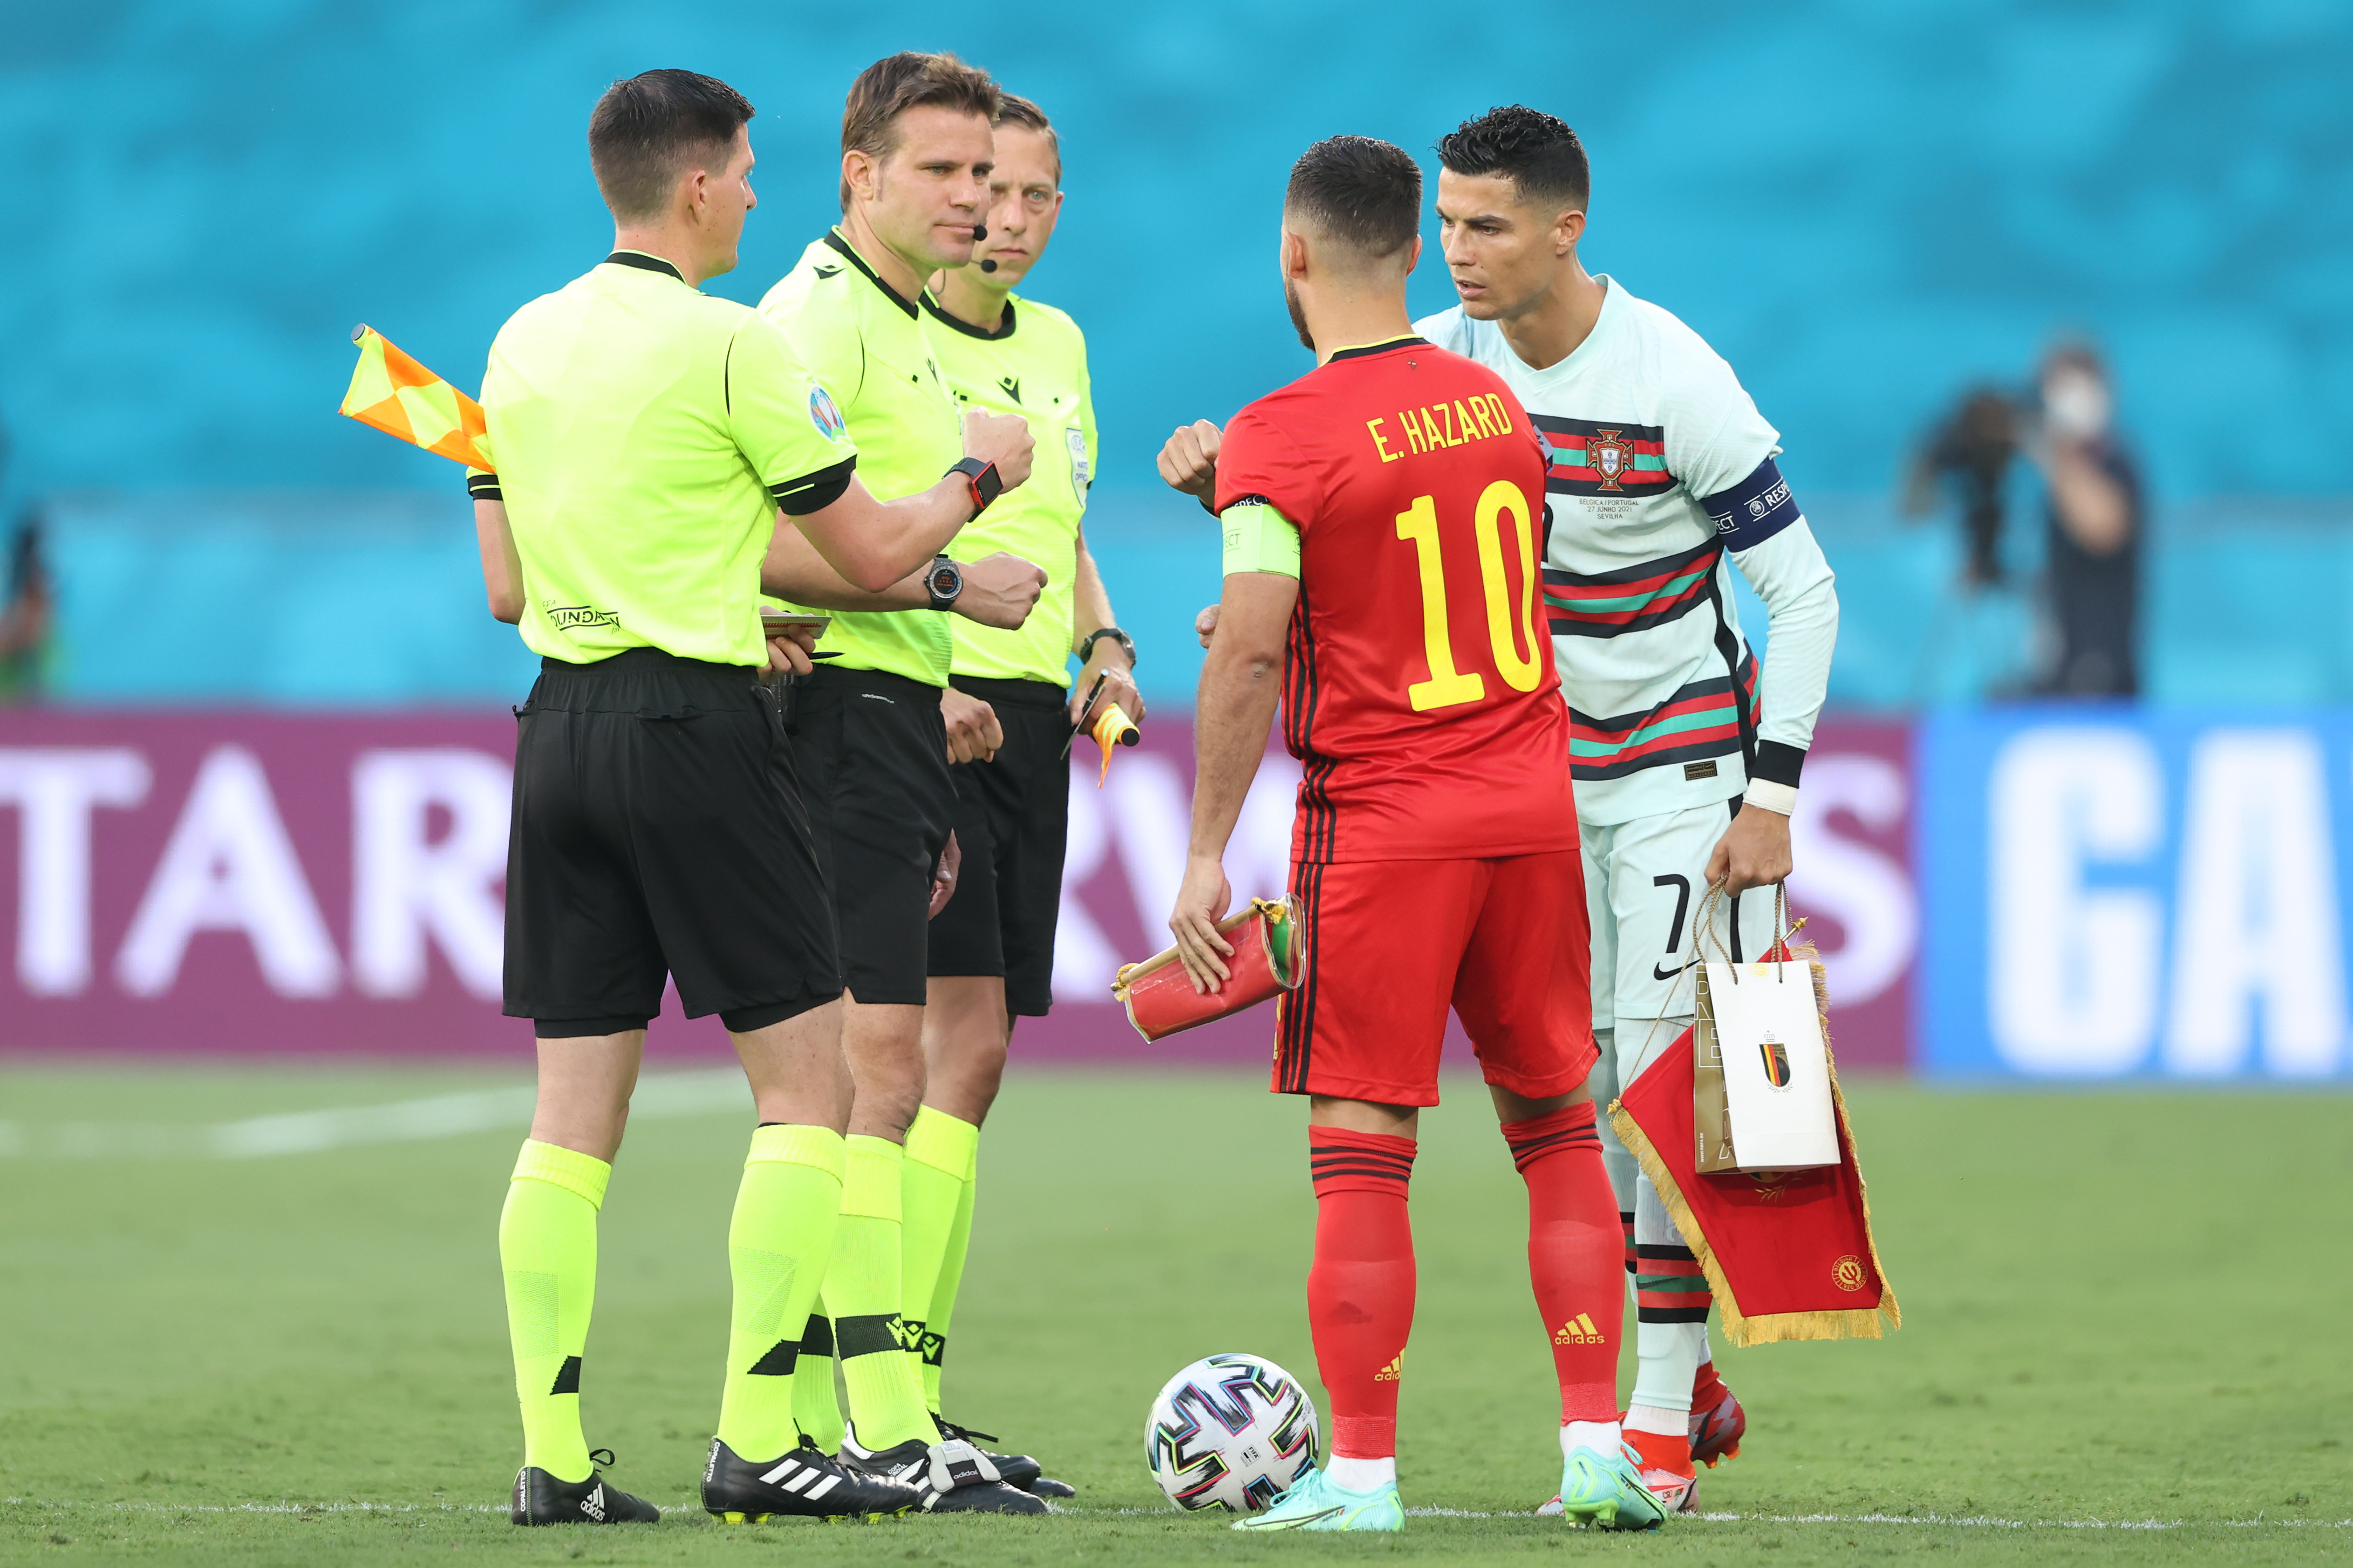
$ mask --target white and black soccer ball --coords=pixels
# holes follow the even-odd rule
[[[1264,1358],[1238,1352],[1207,1356],[1181,1371],[1164,1386],[1151,1407],[1145,1436],[1149,1468],[1165,1494],[1181,1509],[1254,1511],[1264,1508],[1316,1462],[1321,1447],[1317,1411],[1303,1387],[1284,1369]]]

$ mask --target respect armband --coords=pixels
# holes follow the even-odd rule
[[[1297,578],[1301,573],[1301,544],[1299,530],[1263,497],[1247,495],[1225,509],[1220,514],[1223,540],[1222,573],[1270,573]]]
[[[1711,518],[1725,548],[1735,554],[1757,546],[1801,518],[1801,513],[1774,459],[1767,456],[1747,478],[1727,489],[1703,499],[1702,505]]]

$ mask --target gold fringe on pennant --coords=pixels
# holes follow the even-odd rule
[[[1877,1307],[1751,1315],[1745,1314],[1714,1251],[1683,1193],[1647,1135],[1623,1108],[1622,1098],[1607,1108],[1614,1130],[1651,1179],[1676,1228],[1697,1258],[1717,1302],[1726,1340],[1742,1347],[1778,1342],[1860,1338],[1878,1339],[1901,1327],[1901,1310],[1876,1249],[1867,1192],[1830,1047],[1826,973],[1809,945],[1798,954],[1810,964],[1818,1010],[1820,1015],[1835,1110],[1847,1149],[1853,1152],[1859,1196],[1862,1200],[1866,1245],[1882,1291]]]

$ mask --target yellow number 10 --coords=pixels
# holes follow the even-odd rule
[[[1496,480],[1480,497],[1474,520],[1490,643],[1498,672],[1513,689],[1525,693],[1536,688],[1542,668],[1535,620],[1535,567],[1531,508],[1519,487],[1507,480]],[[1396,519],[1398,536],[1416,546],[1422,602],[1425,649],[1430,679],[1410,684],[1408,693],[1413,710],[1422,711],[1482,700],[1486,694],[1483,678],[1476,671],[1465,673],[1457,669],[1451,637],[1442,553],[1433,498],[1424,495]],[[1514,521],[1522,587],[1518,607],[1519,638],[1514,637],[1513,609],[1504,560],[1500,519],[1507,511]]]

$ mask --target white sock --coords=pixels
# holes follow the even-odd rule
[[[1672,1410],[1654,1405],[1637,1404],[1631,1405],[1626,1413],[1624,1426],[1631,1430],[1653,1434],[1687,1437],[1689,1429],[1689,1414],[1687,1410]]]
[[[1334,1456],[1327,1462],[1325,1473],[1328,1481],[1345,1490],[1355,1492],[1371,1491],[1396,1482],[1396,1458],[1366,1458]]]
[[[1623,1438],[1619,1422],[1594,1422],[1574,1421],[1564,1424],[1560,1428],[1559,1439],[1564,1458],[1568,1458],[1577,1447],[1588,1447],[1606,1456],[1616,1455]]]

